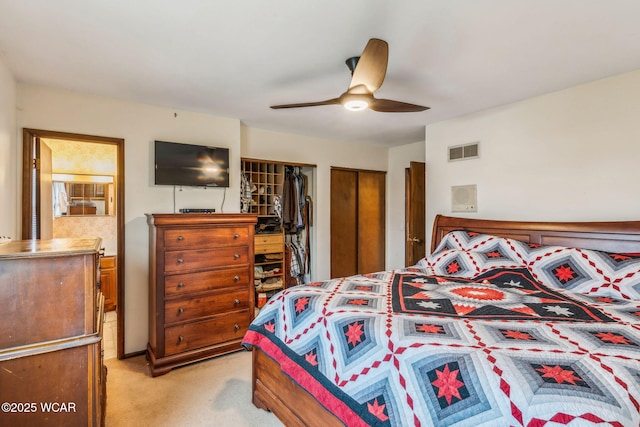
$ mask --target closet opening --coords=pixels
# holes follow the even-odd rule
[[[315,279],[315,231],[313,226],[314,208],[313,203],[316,185],[316,165],[242,158],[242,179],[241,212],[258,214],[258,222],[256,226],[254,253],[254,277],[256,293],[256,309],[261,308],[271,296],[283,289],[300,284],[309,283]]]

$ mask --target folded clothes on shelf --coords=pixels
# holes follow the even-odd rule
[[[254,269],[254,278],[258,279],[280,275],[282,274],[282,269],[278,266],[274,266],[269,268],[265,268],[262,266],[255,266]]]
[[[256,283],[255,288],[256,292],[261,292],[279,289],[283,288],[283,280],[279,277],[272,277],[265,280],[260,283]]]

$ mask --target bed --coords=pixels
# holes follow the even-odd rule
[[[464,426],[639,426],[640,418],[640,222],[526,222],[483,220],[436,216],[430,255],[413,267],[295,286],[273,297],[254,320],[242,343],[253,352],[253,404],[272,412],[287,426],[377,425]]]

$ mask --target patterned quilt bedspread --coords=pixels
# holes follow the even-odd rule
[[[640,425],[640,301],[611,296],[612,278],[599,286],[606,291],[578,293],[567,288],[588,281],[585,265],[604,271],[594,260],[607,254],[580,252],[578,259],[553,248],[526,247],[504,239],[487,241],[488,236],[466,235],[463,244],[444,243],[435,254],[412,268],[331,280],[293,287],[274,296],[257,316],[243,340],[246,347],[256,346],[280,364],[282,370],[347,425],[493,426],[636,426]],[[616,265],[604,260],[614,270],[629,269],[628,257]],[[542,259],[553,280],[546,280],[537,265]],[[433,275],[444,267],[451,275]],[[625,285],[619,280],[615,284],[619,290]],[[625,271],[625,280],[636,275]]]

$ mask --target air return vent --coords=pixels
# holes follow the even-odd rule
[[[448,147],[448,161],[468,160],[467,159],[479,158],[479,142],[476,142],[468,144]]]

